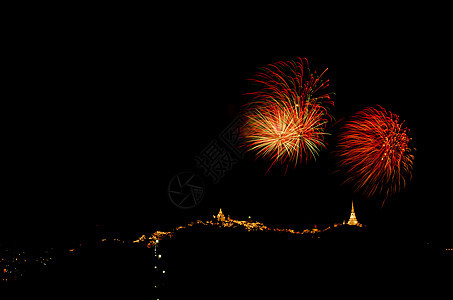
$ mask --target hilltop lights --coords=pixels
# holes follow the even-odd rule
[[[278,232],[296,235],[316,235],[332,228],[331,225],[323,229],[319,229],[315,227],[310,229],[304,229],[303,231],[299,231],[289,228],[272,228],[267,226],[262,223],[256,221],[252,221],[249,215],[246,220],[237,220],[230,217],[231,216],[225,217],[221,209],[217,215],[213,215],[213,219],[208,221],[198,220],[191,222],[184,226],[179,226],[170,231],[165,232],[163,231],[157,231],[147,238],[144,234],[138,239],[132,242],[135,243],[147,242],[147,248],[156,247],[160,240],[173,238],[176,232],[182,230],[192,227],[196,225],[201,226],[206,226],[226,228],[242,228],[249,232]],[[334,224],[333,227],[341,226],[338,224]],[[159,253],[158,257],[160,260],[161,256]]]
[[[343,223],[337,223],[318,229],[316,225],[312,228],[299,231],[289,228],[271,228],[259,222],[251,220],[251,216],[247,216],[247,220],[238,220],[234,219],[229,216],[226,219],[221,209],[217,215],[212,215],[213,219],[208,221],[198,220],[191,222],[186,225],[176,227],[170,231],[165,232],[161,231],[156,231],[150,236],[143,235],[136,240],[132,241],[134,243],[138,243],[147,242],[146,246],[149,248],[157,246],[160,240],[173,238],[175,233],[178,231],[190,228],[196,225],[217,228],[228,228],[243,229],[249,232],[278,232],[296,235],[309,235],[314,236],[337,227],[345,226],[366,227],[365,225],[358,223],[354,210],[352,205],[351,214],[347,224],[345,220]],[[452,250],[450,249],[446,249],[445,252]]]

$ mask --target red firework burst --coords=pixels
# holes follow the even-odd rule
[[[260,87],[255,91],[248,94],[253,96],[253,101],[245,107],[244,113],[246,121],[243,132],[244,140],[248,150],[255,151],[257,156],[272,160],[271,168],[277,161],[287,166],[291,163],[295,166],[299,163],[312,157],[315,158],[326,145],[324,139],[326,125],[331,118],[325,106],[333,104],[329,93],[321,92],[328,86],[329,80],[325,81],[321,79],[327,69],[318,76],[314,73],[309,72],[307,59],[300,59],[296,61],[278,62],[264,67],[251,81]]]
[[[345,171],[347,178],[344,183],[352,183],[356,191],[361,191],[367,198],[376,195],[382,195],[384,199],[382,205],[388,197],[404,188],[412,176],[414,157],[413,153],[415,149],[411,149],[409,145],[410,139],[407,134],[410,131],[401,124],[398,116],[379,106],[375,108],[366,108],[356,113],[347,121],[339,135],[337,155],[339,159],[339,168]]]

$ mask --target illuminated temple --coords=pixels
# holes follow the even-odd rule
[[[362,224],[359,223],[357,219],[356,215],[354,211],[354,207],[352,202],[352,207],[350,217],[347,223],[347,225],[356,226],[362,227]]]
[[[221,208],[220,208],[219,212],[215,218],[216,218],[218,222],[223,222],[225,221],[225,217],[223,213]]]

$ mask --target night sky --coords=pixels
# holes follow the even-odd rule
[[[250,215],[258,217],[264,222],[278,224],[325,224],[341,221],[347,217],[353,199],[360,222],[385,231],[396,227],[420,239],[429,239],[448,223],[445,176],[441,171],[448,160],[443,129],[446,121],[442,103],[447,101],[440,88],[442,80],[433,76],[441,69],[438,57],[413,53],[418,41],[409,36],[405,39],[379,36],[357,40],[353,38],[316,45],[310,41],[271,43],[272,38],[238,40],[233,37],[195,40],[188,38],[174,43],[185,49],[181,52],[171,43],[153,55],[133,47],[106,53],[107,73],[105,101],[99,136],[103,149],[101,154],[100,181],[103,191],[100,201],[99,224],[112,224],[120,230],[147,230],[149,225],[181,223],[200,217],[209,217],[222,207],[225,213],[240,217]],[[246,79],[251,78],[258,67],[280,60],[294,59],[299,56],[309,58],[311,68],[321,71],[329,67],[326,77],[331,80],[331,87],[336,93],[333,115],[338,121],[367,106],[378,104],[399,115],[409,128],[417,149],[414,178],[404,191],[391,198],[381,210],[377,199],[368,200],[352,193],[349,186],[340,186],[341,176],[332,174],[334,170],[332,153],[334,137],[328,139],[329,145],[316,162],[312,161],[284,174],[284,170],[277,168],[266,173],[269,163],[248,154],[228,171],[218,184],[212,184],[195,163],[195,158],[229,123],[237,114],[242,104],[249,100],[245,94],[251,86]],[[174,206],[167,198],[167,186],[171,178],[180,171],[195,171],[205,179],[206,194],[201,204],[194,209],[182,210]]]
[[[83,230],[89,222],[104,225],[107,230],[120,231],[127,237],[199,218],[207,218],[222,208],[225,214],[240,217],[253,216],[268,224],[329,224],[347,219],[353,199],[359,221],[385,233],[393,227],[418,240],[443,239],[451,217],[448,210],[449,200],[450,141],[448,76],[444,75],[445,69],[451,69],[451,58],[447,57],[441,42],[427,34],[420,34],[418,29],[391,31],[380,29],[359,30],[352,25],[334,26],[310,35],[288,36],[253,25],[232,31],[222,27],[214,35],[209,27],[194,25],[164,33],[157,31],[144,35],[143,31],[123,30],[94,31],[83,43],[65,43],[56,48],[39,39],[39,50],[30,55],[25,48],[17,56],[18,67],[12,74],[14,107],[8,117],[8,154],[7,194],[2,212],[2,233],[8,240],[61,241],[63,232],[68,240],[88,239]],[[331,90],[336,92],[333,116],[338,121],[367,106],[378,104],[400,116],[408,128],[417,148],[413,180],[404,191],[395,195],[380,210],[380,203],[352,193],[349,186],[340,186],[341,176],[335,174],[332,155],[334,136],[328,138],[329,146],[317,160],[287,171],[277,168],[266,173],[269,163],[248,153],[216,184],[212,184],[195,163],[195,158],[229,123],[250,98],[244,95],[251,88],[246,79],[251,78],[258,68],[272,62],[307,57],[313,70],[329,69],[325,76],[331,80]],[[180,171],[195,171],[201,175],[206,185],[206,194],[200,205],[190,210],[181,210],[168,201],[167,190],[169,180]]]

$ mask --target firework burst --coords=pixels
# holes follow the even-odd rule
[[[366,198],[375,195],[380,195],[384,198],[382,205],[389,196],[403,189],[412,176],[414,157],[413,152],[416,150],[409,147],[410,139],[408,135],[409,130],[399,120],[398,116],[379,106],[375,108],[366,108],[354,114],[345,124],[339,135],[337,154],[339,168],[345,171],[346,177],[345,183],[351,183],[356,191],[361,191]]]
[[[330,94],[323,91],[329,84],[329,80],[321,80],[327,69],[318,76],[314,73],[309,72],[307,59],[298,59],[297,61],[279,62],[267,66],[257,73],[252,81],[259,88],[248,94],[253,96],[253,101],[244,107],[244,115],[246,120],[243,130],[244,141],[248,150],[254,151],[256,155],[272,161],[271,166],[277,163],[296,166],[300,163],[311,158],[315,159],[326,145],[324,138],[326,134],[325,129],[331,118],[326,107],[333,104]]]

